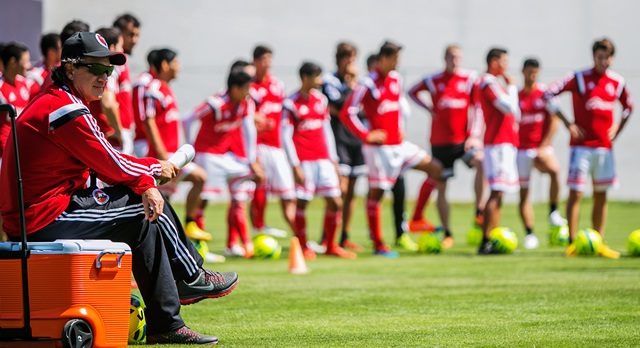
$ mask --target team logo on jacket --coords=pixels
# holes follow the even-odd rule
[[[105,48],[108,49],[108,46],[106,41],[100,34],[96,34],[95,36],[98,43]]]
[[[615,89],[612,83],[607,83],[605,86],[605,90],[609,96],[614,96],[615,90]]]
[[[97,189],[92,192],[92,196],[95,202],[99,205],[104,205],[109,201],[109,197],[105,192],[100,189]]]

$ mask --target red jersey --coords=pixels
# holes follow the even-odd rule
[[[48,86],[52,84],[51,75],[51,71],[45,66],[44,62],[41,61],[30,69],[27,73],[27,79],[31,82],[29,87],[30,91],[31,99],[35,98],[36,95],[41,91],[46,90]]]
[[[553,100],[547,102],[543,97],[546,86],[536,83],[531,91],[526,93],[524,89],[520,90],[518,96],[521,113],[521,117],[519,125],[519,149],[531,149],[539,147],[545,134],[549,131],[553,115],[558,109]]]
[[[132,87],[128,61],[123,65],[119,66],[115,66],[114,72],[112,76],[115,76],[116,83],[113,90],[116,96],[116,100],[119,105],[119,112],[122,128],[126,130],[131,129],[134,121],[134,117],[132,99]]]
[[[266,129],[258,132],[257,139],[257,143],[267,145],[281,149],[280,122],[281,122],[282,102],[284,98],[284,87],[282,83],[270,75],[266,75],[262,81],[258,82],[252,82],[251,87],[252,91],[251,95],[255,102],[256,111],[262,114],[266,120]]]
[[[27,79],[20,75],[16,75],[13,85],[7,82],[1,74],[0,76],[0,104],[10,104],[14,106],[18,115],[20,115],[29,102],[30,94]],[[11,130],[11,125],[8,113],[0,113],[0,158],[3,157],[3,149]]]
[[[234,103],[226,92],[208,98],[191,113],[185,117],[184,123],[186,132],[189,132],[191,123],[196,120],[201,120],[201,125],[195,140],[194,145],[195,151],[212,154],[223,154],[230,152],[242,159],[246,159],[250,162],[255,162],[256,133],[254,121],[255,105],[252,99],[248,98],[239,103]]]
[[[609,70],[602,74],[598,73],[595,69],[588,69],[578,72],[552,84],[545,95],[546,99],[564,92],[571,92],[573,99],[574,123],[585,131],[585,136],[582,140],[571,139],[570,145],[577,146],[611,148],[612,144],[607,132],[613,126],[615,103],[618,99],[623,107],[623,117],[627,117],[633,111],[633,103],[627,90],[625,80],[619,75]]]
[[[453,75],[447,71],[427,76],[411,88],[408,93],[411,99],[421,106],[426,107],[419,98],[418,93],[422,91],[428,91],[432,100],[432,106],[431,110],[432,120],[430,143],[437,146],[452,145],[464,143],[468,135],[469,106],[473,104],[472,94],[477,78],[477,73],[458,69]],[[480,112],[480,108],[476,106],[476,112]]]
[[[298,92],[294,93],[284,101],[284,112],[283,117],[286,121],[293,125],[293,132],[292,139],[296,154],[299,161],[310,161],[326,159],[330,159],[336,156],[331,156],[329,148],[330,144],[327,138],[327,133],[331,131],[329,110],[327,98],[319,91],[311,89],[308,96]],[[293,159],[293,163],[298,162]]]
[[[401,144],[404,138],[403,129],[403,121],[400,102],[402,87],[400,75],[394,71],[389,72],[386,76],[382,76],[379,71],[374,70],[358,84],[354,91],[347,99],[340,114],[340,118],[348,129],[361,140],[366,141],[369,131],[358,118],[358,114],[361,104],[370,125],[370,130],[384,130],[387,135],[384,145],[388,145]]]
[[[518,145],[518,129],[517,118],[519,118],[520,112],[517,100],[517,88],[509,85],[507,90],[500,84],[496,76],[486,73],[481,76],[477,87],[479,90],[478,98],[481,106],[486,128],[484,138],[484,145],[513,144],[516,148]]]
[[[158,129],[159,135],[168,154],[178,151],[180,138],[180,115],[178,111],[177,102],[170,86],[165,82],[155,78],[149,85],[145,93],[144,98],[147,118],[154,118]],[[148,156],[154,158],[158,156],[150,143]]]
[[[78,99],[68,87],[60,88],[52,85],[48,90],[38,95],[27,107],[18,119],[16,127],[20,151],[21,167],[24,185],[24,198],[26,229],[28,234],[35,232],[51,223],[68,207],[72,193],[85,187],[90,168],[96,171],[100,179],[112,185],[121,184],[128,186],[137,194],[141,194],[148,189],[156,186],[154,175],[161,175],[161,166],[157,160],[150,158],[139,159],[117,152],[105,139],[85,104]],[[13,236],[19,236],[19,212],[16,187],[15,162],[12,136],[10,135],[0,177],[0,209],[3,221],[3,230]]]
[[[145,97],[146,90],[151,82],[156,77],[150,72],[144,72],[138,76],[133,85],[132,98],[133,115],[135,127],[135,140],[146,140],[146,129],[144,121],[146,118]]]

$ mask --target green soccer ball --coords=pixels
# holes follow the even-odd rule
[[[473,247],[477,247],[481,244],[483,236],[482,228],[478,226],[472,226],[467,232],[467,243],[468,245]]]
[[[603,241],[599,233],[594,230],[589,228],[585,228],[578,231],[574,239],[574,243],[576,251],[579,255],[595,255],[599,252],[603,245]]]
[[[418,240],[417,245],[418,243],[418,253],[435,254],[441,252],[442,248],[441,239],[438,233],[423,233]]]
[[[552,226],[549,231],[549,245],[554,246],[563,246],[565,247],[569,245],[569,230],[567,225],[562,226]]]
[[[146,337],[146,322],[144,308],[144,303],[139,295],[135,294],[131,294],[130,305],[129,331],[128,338],[128,343],[131,344],[141,343],[145,341]]]
[[[253,241],[254,247],[254,253],[253,257],[257,259],[278,259],[281,254],[282,248],[279,242],[274,238],[268,235],[264,234],[259,234],[254,237]]]
[[[501,253],[507,254],[511,253],[516,249],[518,245],[518,241],[516,233],[506,227],[497,227],[490,231],[490,239],[493,244],[496,250]]]
[[[633,256],[640,256],[640,230],[634,230],[629,236],[627,243],[627,249],[630,255]]]

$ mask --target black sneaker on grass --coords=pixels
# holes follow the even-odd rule
[[[500,252],[496,249],[494,244],[492,241],[488,240],[482,243],[479,248],[478,253],[480,255],[491,255],[500,254]]]
[[[147,344],[188,344],[211,345],[218,345],[218,338],[214,336],[209,336],[200,334],[190,329],[186,326],[184,326],[177,330],[155,335],[149,335],[147,338]]]
[[[183,280],[178,282],[177,285],[181,305],[188,305],[196,303],[207,298],[216,298],[225,296],[231,292],[236,286],[239,279],[237,273],[231,272],[220,273],[202,269],[200,269],[197,279],[192,283],[188,283]]]

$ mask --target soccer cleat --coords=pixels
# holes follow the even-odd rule
[[[148,335],[146,340],[147,344],[189,344],[212,345],[217,345],[219,341],[217,337],[204,335],[198,333],[190,329],[186,326],[184,326],[177,330],[155,335]]]
[[[200,268],[198,278],[193,283],[188,283],[183,280],[177,282],[177,287],[181,305],[188,305],[193,304],[205,299],[222,297],[228,295],[236,286],[239,280],[237,273],[231,272],[220,273],[207,270]]]
[[[620,258],[620,253],[611,249],[605,244],[603,244],[598,253],[601,256],[607,258],[616,259]]]
[[[574,243],[571,243],[565,250],[565,256],[568,257],[573,257],[578,255],[576,248]]]
[[[403,233],[396,241],[396,245],[410,251],[418,251],[418,244],[412,240],[408,233]]]
[[[279,229],[271,227],[265,226],[260,232],[267,235],[271,236],[275,238],[285,238],[289,235],[286,231]]]
[[[238,246],[237,244],[230,247],[225,248],[223,252],[224,256],[229,256],[244,257],[245,253],[245,249],[239,245]]]
[[[529,234],[524,237],[523,245],[524,244],[524,249],[529,249],[529,250],[533,249],[537,249],[539,245],[539,241],[535,234]]]
[[[562,217],[559,211],[555,210],[549,215],[549,223],[553,226],[563,226],[567,225],[568,221],[564,218]]]
[[[187,223],[184,229],[186,234],[190,239],[199,241],[200,240],[208,241],[212,238],[211,234],[202,230],[195,221],[190,221],[192,222]]]
[[[359,252],[363,251],[363,247],[350,241],[350,240],[347,239],[343,241],[342,242],[340,245],[342,248],[349,249],[355,252]]]
[[[312,261],[316,259],[316,254],[313,250],[309,248],[305,248],[303,251],[303,255],[304,259],[308,261]]]
[[[501,253],[495,248],[494,243],[489,240],[485,240],[480,246],[478,252],[479,255],[493,255]]]
[[[449,249],[453,247],[454,245],[454,240],[452,236],[446,236],[442,241],[442,243],[441,244],[443,249]]]
[[[323,245],[311,240],[308,240],[306,244],[307,249],[311,249],[314,252],[318,254],[324,254],[326,251],[326,246]]]
[[[399,254],[395,251],[390,250],[389,246],[384,245],[380,247],[379,247],[374,250],[374,255],[376,255],[388,258],[398,258]]]
[[[254,245],[251,243],[247,243],[249,244],[245,244],[244,247],[245,252],[243,256],[245,258],[252,258],[254,254]]]
[[[420,220],[411,220],[409,223],[409,231],[413,233],[422,232],[432,232],[436,230],[436,229],[435,225],[434,225],[425,218],[424,218]]]
[[[334,256],[341,257],[339,258],[355,259],[357,258],[357,254],[353,252],[348,251],[339,246],[335,246],[331,248],[328,248],[325,254],[325,255]]]

